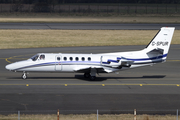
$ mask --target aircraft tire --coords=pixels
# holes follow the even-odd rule
[[[92,76],[91,75],[90,80],[94,81],[96,78],[96,76]]]
[[[87,78],[91,77],[90,76],[90,73],[84,73],[84,77]]]
[[[25,79],[23,80],[27,79],[27,77],[26,73],[23,73],[22,78],[23,79]]]

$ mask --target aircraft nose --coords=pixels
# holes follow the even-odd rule
[[[7,65],[5,67],[6,69],[11,71],[13,69],[12,66],[13,68],[12,64]]]
[[[18,62],[12,63],[5,66],[6,69],[10,71],[14,71],[18,70],[29,62],[25,61],[20,61]]]

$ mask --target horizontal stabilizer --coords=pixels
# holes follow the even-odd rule
[[[147,54],[152,54],[150,53],[155,54],[159,54],[163,55],[164,51],[163,49],[157,48],[155,49],[154,49],[148,52]]]

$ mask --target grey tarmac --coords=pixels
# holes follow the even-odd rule
[[[180,24],[139,24],[121,23],[0,23],[0,29],[50,29],[67,30],[158,30],[162,27],[175,27],[177,31],[178,30],[180,29]]]
[[[28,80],[22,80],[21,77],[22,73],[14,73],[6,70],[5,67],[9,62],[13,62],[30,58],[32,56],[37,53],[101,53],[125,51],[140,50],[146,46],[114,46],[92,47],[73,47],[51,48],[13,49],[9,49],[1,50],[0,55],[0,65],[1,63],[0,72],[0,114],[4,114],[6,113],[1,111],[15,111],[19,110],[24,111],[39,111],[54,110],[60,109],[61,113],[95,113],[97,109],[106,113],[116,113],[120,111],[127,113],[133,109],[142,110],[146,110],[147,113],[159,113],[156,111],[161,111],[160,114],[180,108],[180,101],[179,103],[180,95],[180,58],[179,53],[180,49],[180,45],[171,45],[170,51],[168,55],[168,59],[165,63],[124,71],[119,72],[119,74],[111,73],[113,74],[101,74],[98,76],[96,81],[91,81],[83,77],[83,74],[77,73],[28,73]]]

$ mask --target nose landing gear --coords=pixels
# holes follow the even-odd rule
[[[25,79],[23,80],[27,79],[27,73],[25,72],[23,72],[22,79]]]

